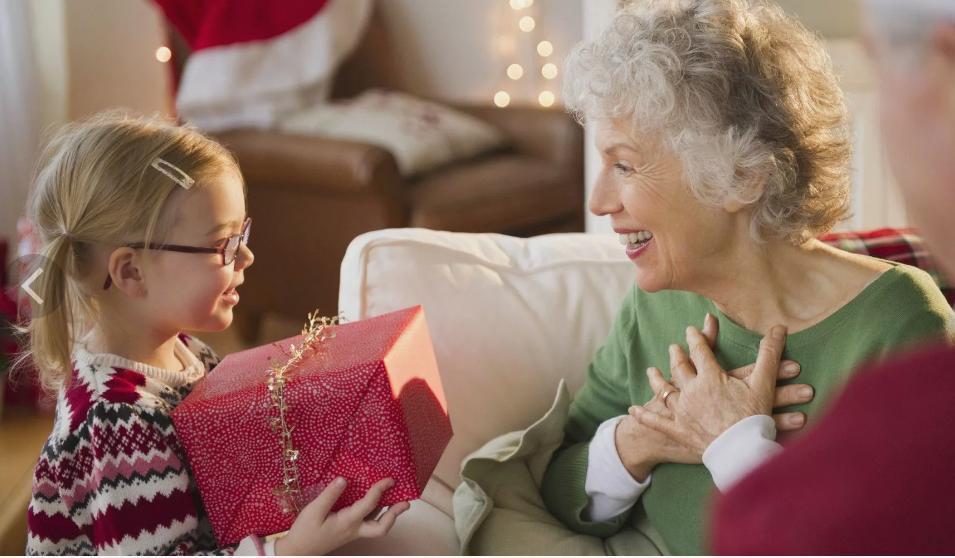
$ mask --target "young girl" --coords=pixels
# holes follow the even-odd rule
[[[389,478],[375,485],[361,501],[334,514],[329,511],[346,486],[340,478],[302,510],[288,534],[269,544],[251,534],[235,547],[217,549],[168,413],[219,360],[206,345],[180,331],[219,331],[230,325],[244,275],[254,258],[247,244],[251,222],[246,215],[243,181],[235,161],[224,148],[193,130],[159,122],[107,114],[65,128],[47,148],[31,199],[30,213],[42,241],[43,272],[32,285],[41,299],[29,327],[30,353],[45,386],[58,391],[56,420],[34,472],[33,495],[28,511],[28,554],[324,554],[356,538],[385,535],[408,504],[394,505],[376,521],[366,520],[392,482]]]

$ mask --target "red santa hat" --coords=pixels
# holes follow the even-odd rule
[[[284,114],[328,98],[335,71],[340,63],[355,47],[365,31],[372,7],[372,0],[155,0],[171,23],[188,43],[192,51],[181,76],[176,102],[180,117],[210,131],[241,127],[270,127]]]

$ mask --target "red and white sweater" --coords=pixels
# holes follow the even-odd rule
[[[29,509],[27,555],[75,554],[263,554],[266,549],[258,537],[247,537],[238,546],[218,549],[169,415],[173,408],[190,392],[195,383],[219,362],[208,345],[182,334],[176,343],[176,355],[184,365],[184,371],[164,370],[109,354],[92,354],[80,347],[74,354],[74,368],[70,386],[59,394],[54,425],[36,466]]]

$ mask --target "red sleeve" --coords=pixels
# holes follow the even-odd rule
[[[955,408],[955,349],[944,348],[924,351],[860,372],[835,402],[829,413],[808,433],[787,447],[781,454],[746,478],[717,502],[711,538],[714,554],[948,554],[955,552],[955,429],[950,415]]]

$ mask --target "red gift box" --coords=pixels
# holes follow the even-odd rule
[[[294,484],[302,493],[293,503],[300,507],[338,476],[346,477],[349,485],[334,509],[341,509],[360,499],[375,482],[388,477],[397,482],[381,499],[382,507],[419,498],[453,432],[422,307],[413,307],[366,320],[331,326],[333,336],[316,343],[316,349],[288,371],[284,385],[285,429],[277,426],[279,412],[269,386],[270,366],[287,362],[293,345],[301,347],[301,336],[227,356],[175,409],[171,415],[219,544],[230,545],[251,534],[262,536],[288,530],[295,519],[295,510],[288,507],[289,458],[296,471]],[[290,432],[291,455],[282,440],[282,432]]]

